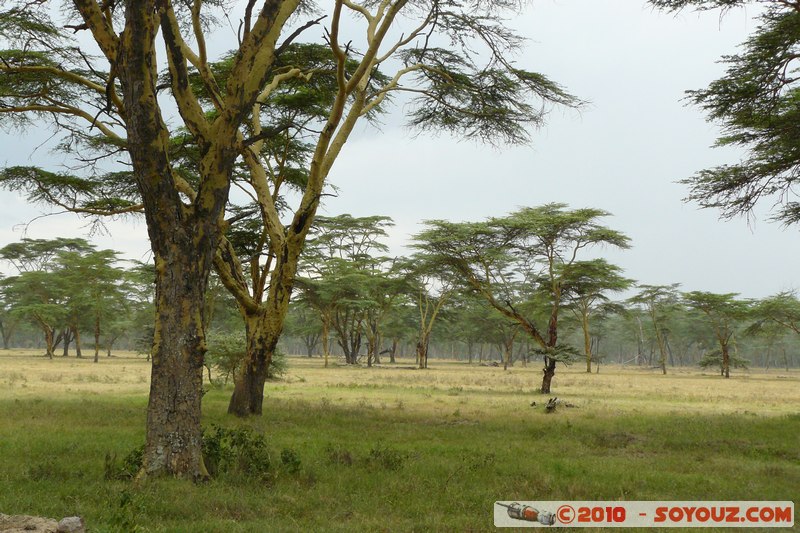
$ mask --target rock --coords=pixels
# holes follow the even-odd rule
[[[38,533],[58,533],[58,522],[53,519],[22,515],[10,515],[0,514],[0,532],[5,533],[27,533],[31,532]]]
[[[85,533],[85,524],[83,518],[76,516],[63,518],[58,524],[57,533]]]

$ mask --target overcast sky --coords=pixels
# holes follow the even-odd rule
[[[475,220],[502,215],[520,207],[561,201],[573,207],[599,207],[614,214],[604,222],[632,238],[632,249],[602,254],[625,269],[627,276],[648,284],[681,283],[683,289],[741,293],[745,297],[760,297],[799,286],[800,258],[798,228],[786,229],[765,221],[765,208],[752,220],[718,221],[718,212],[683,203],[687,188],[676,182],[705,167],[737,160],[740,155],[729,149],[711,149],[718,131],[698,109],[684,105],[684,90],[703,88],[724,71],[716,62],[722,54],[730,54],[756,27],[755,10],[730,12],[721,20],[718,13],[668,15],[656,12],[639,0],[536,0],[513,25],[531,40],[517,59],[520,67],[544,73],[590,104],[581,112],[553,110],[544,129],[534,133],[531,147],[496,149],[445,137],[417,136],[402,128],[397,117],[389,117],[380,132],[366,125],[359,129],[334,166],[329,180],[339,188],[339,197],[326,199],[322,214],[389,215],[396,221],[391,243],[398,254],[423,219]],[[45,131],[24,137],[3,135],[0,164],[55,164],[45,148],[30,156],[33,147],[48,137]],[[148,249],[143,222],[111,225],[111,236],[96,236],[97,245],[123,251],[130,258],[145,259]],[[19,225],[40,213],[12,193],[0,193],[5,208],[0,214],[0,245],[23,237]],[[82,232],[82,222],[71,214],[37,220],[26,228],[28,238],[48,238]]]

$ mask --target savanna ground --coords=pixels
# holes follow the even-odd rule
[[[150,365],[141,356],[102,358],[99,364],[73,358],[48,360],[29,352],[0,352],[0,513],[84,517],[91,531],[174,531],[178,532],[299,531],[493,531],[493,501],[504,500],[800,500],[800,371],[738,372],[729,380],[695,370],[672,370],[668,377],[649,370],[608,366],[588,376],[578,366],[557,369],[553,394],[577,406],[546,415],[536,388],[540,380],[540,364],[504,369],[431,360],[429,370],[414,370],[410,361],[380,368],[323,367],[320,359],[290,358],[289,370],[281,381],[267,383],[264,417],[242,421],[225,415],[230,389],[212,386],[204,398],[204,427],[251,427],[267,437],[270,469],[261,475],[231,474],[200,485],[170,479],[140,483],[106,479],[106,455],[121,459],[143,442]]]

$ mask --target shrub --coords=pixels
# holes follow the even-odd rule
[[[213,331],[207,335],[207,343],[208,349],[205,359],[205,363],[208,368],[213,367],[219,375],[223,383],[226,384],[235,375],[246,355],[246,340],[243,332],[237,333]],[[267,371],[267,378],[274,379],[281,377],[285,372],[287,368],[286,358],[277,348]]]
[[[338,446],[328,445],[325,450],[330,462],[329,463],[349,466],[353,465],[354,461],[353,455],[351,454],[349,450],[343,449]]]
[[[409,454],[390,447],[383,446],[382,444],[378,444],[369,451],[367,460],[369,464],[377,465],[387,470],[395,471],[400,469],[409,457]]]
[[[300,470],[301,465],[301,461],[299,456],[296,451],[290,448],[284,448],[281,453],[281,461],[286,470],[287,471],[292,474],[297,474]]]
[[[116,455],[107,453],[105,458],[104,473],[105,480],[132,480],[137,474],[141,468],[143,463],[144,445],[141,445],[130,452],[123,458],[121,462],[117,461]]]
[[[264,477],[269,473],[271,466],[271,459],[265,436],[247,428],[238,428],[228,429],[214,425],[211,432],[204,432],[203,439],[203,454],[206,467],[211,477],[221,477],[225,475],[239,475],[247,477]]]

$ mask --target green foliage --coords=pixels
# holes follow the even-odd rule
[[[385,319],[394,305],[407,289],[406,276],[398,262],[380,254],[389,250],[384,240],[387,236],[386,229],[394,225],[390,217],[380,216],[355,217],[346,214],[333,217],[317,217],[303,256],[303,277],[296,281],[301,292],[300,301],[318,313],[320,321],[332,329],[350,364],[356,364],[363,337],[375,339]]]
[[[13,265],[20,273],[34,271],[52,271],[58,269],[59,265],[56,259],[60,253],[69,252],[87,253],[96,249],[84,239],[74,238],[61,238],[51,239],[32,239],[24,238],[17,242],[8,244],[0,250],[0,259],[8,262]]]
[[[205,364],[215,369],[222,383],[227,383],[234,378],[246,356],[246,341],[244,332],[226,332],[217,330],[209,332],[207,338],[207,346],[208,350],[205,357]],[[269,379],[278,379],[286,372],[287,364],[285,354],[276,348],[266,374]]]
[[[583,103],[543,74],[526,71],[515,67],[505,56],[509,52],[522,46],[523,39],[504,25],[506,12],[518,8],[517,2],[497,2],[473,3],[469,14],[459,9],[459,3],[436,3],[436,23],[451,42],[451,46],[444,48],[432,46],[426,41],[424,47],[401,50],[399,56],[406,68],[411,67],[418,90],[408,122],[414,128],[436,132],[451,132],[462,137],[479,140],[491,144],[521,144],[528,141],[531,126],[537,127],[542,124],[547,111],[546,105],[556,104],[571,107],[580,107]]]
[[[76,479],[83,477],[83,473],[79,471],[73,471],[68,463],[66,464],[58,458],[54,457],[48,457],[41,461],[30,465],[27,469],[27,476],[30,481],[35,482],[58,482],[62,480],[71,478]]]
[[[132,333],[132,337],[131,344],[134,351],[142,355],[150,355],[152,351],[155,329],[152,324],[146,324],[135,329]]]
[[[748,332],[756,334],[765,329],[768,329],[767,324],[787,329],[796,333],[800,333],[800,302],[794,292],[782,292],[777,294],[763,299],[754,303],[752,311],[752,316],[757,320],[748,328]]]
[[[115,336],[119,336],[130,325],[120,318],[127,315],[129,295],[121,281],[126,278],[126,271],[114,265],[118,262],[116,251],[108,250],[97,250],[83,239],[36,240],[24,239],[20,242],[9,244],[0,250],[0,257],[12,264],[19,270],[21,274],[2,280],[2,293],[10,314],[28,320],[42,330],[48,342],[48,356],[51,352],[51,338],[54,331],[66,327],[75,330],[93,331],[99,339],[104,331],[116,330]]]
[[[117,459],[116,455],[107,453],[105,457],[104,470],[104,479],[109,480],[133,480],[140,470],[141,470],[144,452],[144,444],[130,451],[121,461]]]
[[[698,366],[705,369],[714,367],[724,372],[723,358],[721,351],[718,350],[706,353],[698,362]],[[739,369],[746,369],[749,367],[750,361],[732,354],[731,353],[729,363],[731,367]]]
[[[747,318],[751,313],[751,301],[737,299],[738,293],[732,293],[720,294],[701,291],[693,291],[683,294],[683,298],[688,305],[705,313],[714,324],[720,328],[726,328],[737,320],[741,320]]]
[[[145,533],[148,529],[136,523],[144,518],[141,516],[146,513],[146,501],[141,495],[132,490],[126,488],[121,491],[119,495],[118,502],[113,507],[110,521],[113,526],[122,532],[139,533]]]
[[[301,466],[301,460],[297,451],[291,448],[284,448],[281,452],[281,462],[286,471],[292,474],[296,474],[300,472]]]
[[[264,435],[258,433],[247,427],[233,428],[228,429],[216,425],[212,425],[211,431],[204,431],[203,438],[203,457],[207,470],[212,477],[245,478],[265,479],[271,471],[272,465],[271,455]],[[295,461],[299,468],[299,457],[288,458]]]
[[[538,347],[531,349],[531,355],[536,355],[569,365],[581,357],[581,353],[574,346],[567,344],[560,344],[553,347],[544,348]]]
[[[703,170],[682,182],[690,186],[690,198],[704,207],[720,208],[724,217],[747,214],[762,200],[773,205],[773,219],[789,224],[800,222],[800,203],[794,186],[800,162],[800,88],[796,74],[800,52],[800,12],[794,2],[772,0],[758,3],[764,9],[758,17],[760,24],[742,46],[740,53],[723,57],[722,62],[728,67],[723,77],[712,82],[706,89],[689,91],[689,98],[707,113],[710,120],[721,123],[723,134],[716,144],[743,147],[748,153],[742,162]],[[652,5],[672,10],[694,5],[700,9],[728,8],[756,3],[742,0],[653,0]]]
[[[569,291],[570,278],[569,273],[577,271],[577,254],[587,247],[608,245],[625,249],[630,241],[624,234],[601,225],[598,220],[610,214],[602,210],[589,208],[570,210],[565,204],[554,203],[536,207],[526,207],[504,217],[492,218],[485,222],[454,223],[438,220],[426,222],[426,230],[415,236],[415,246],[430,262],[447,271],[465,288],[481,296],[500,313],[519,323],[543,350],[557,345],[557,329],[548,326],[557,323],[559,310]],[[537,315],[532,309],[539,309],[541,314]]]
[[[243,332],[237,333],[230,332],[210,331],[207,336],[207,351],[205,357],[205,364],[215,369],[217,374],[221,377],[222,382],[226,383],[233,378],[244,359],[246,352],[246,341]]]
[[[596,303],[608,302],[607,292],[618,292],[628,289],[633,281],[622,276],[623,269],[602,259],[595,259],[583,261],[577,261],[563,268],[562,276],[564,291],[567,298],[574,306],[588,309]]]
[[[385,445],[382,443],[378,443],[369,450],[367,458],[367,463],[390,471],[398,471],[405,463],[410,455],[407,453]]]

